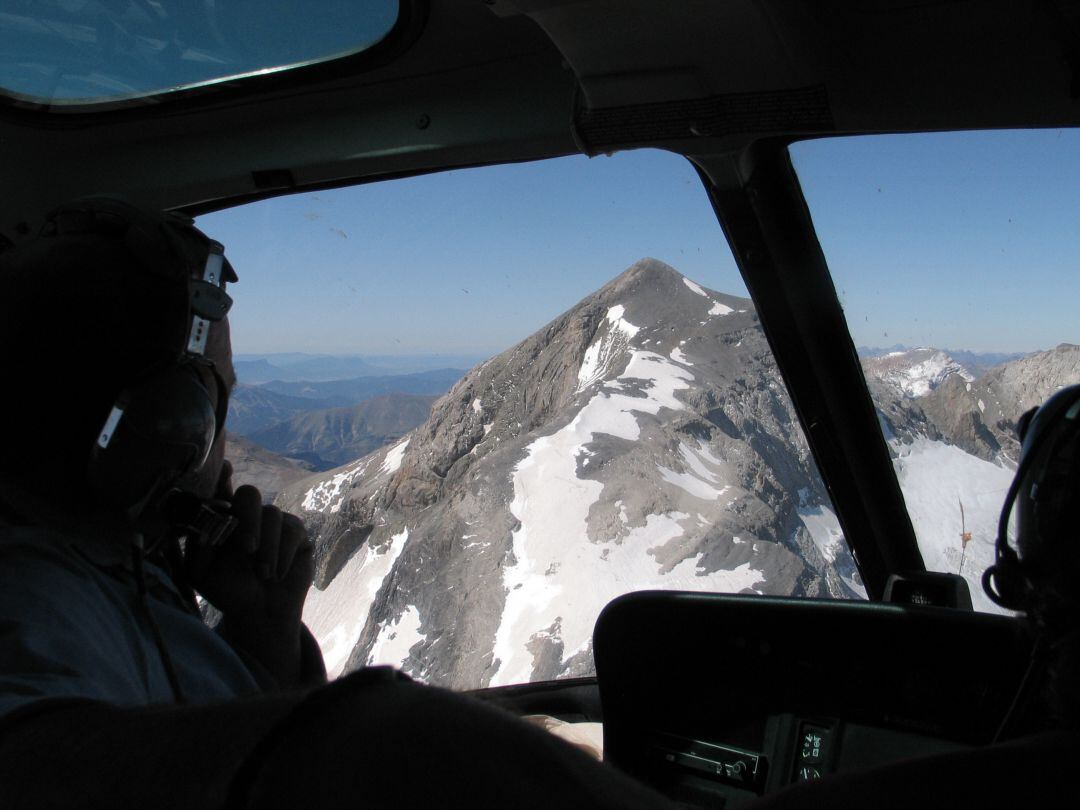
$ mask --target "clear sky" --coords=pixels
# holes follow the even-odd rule
[[[244,353],[298,351],[350,354],[445,352],[491,354],[522,339],[645,255],[661,259],[707,287],[739,296],[747,293],[693,167],[679,156],[644,150],[596,158],[574,157],[536,163],[455,171],[340,190],[280,198],[202,217],[199,226],[221,241],[241,276],[232,317],[236,351]],[[1080,256],[1080,133],[1056,130],[819,140],[796,145],[792,154],[857,345],[925,345],[982,351],[1028,351],[1080,340],[1077,285]]]
[[[590,159],[583,157],[448,172],[351,188],[280,198],[201,217],[199,226],[223,243],[242,280],[234,289],[233,329],[236,352],[313,351],[348,353],[471,352],[487,355],[512,346],[647,255],[658,258],[709,287],[743,296],[748,295],[697,175],[685,158],[650,150]]]
[[[883,346],[897,344],[991,351],[1030,351],[1080,339],[1080,130],[1026,130],[1020,131],[883,136],[807,141],[792,147],[793,159],[856,344]]]

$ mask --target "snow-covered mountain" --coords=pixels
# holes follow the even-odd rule
[[[623,592],[650,587],[783,594],[857,596],[862,589],[750,301],[709,291],[656,260],[643,260],[523,342],[475,368],[434,405],[429,419],[395,445],[293,485],[278,499],[281,506],[304,514],[318,546],[317,588],[310,594],[304,617],[321,642],[331,672],[347,671],[371,662],[392,663],[432,683],[467,688],[591,672],[591,628],[602,605]]]
[[[950,380],[919,403],[925,413],[946,439],[980,458],[1013,467],[1020,451],[1015,431],[1018,417],[1029,409],[1037,406],[1062,387],[1080,382],[1080,345],[1062,344],[1053,349],[1033,354],[997,367],[976,380],[961,384],[959,380]]]
[[[889,352],[882,355],[862,358],[864,373],[894,387],[909,397],[922,397],[938,387],[948,379],[956,377],[966,382],[972,381],[975,377],[966,368],[943,351],[932,348],[916,348]]]
[[[290,485],[277,502],[304,515],[317,543],[317,578],[304,617],[319,639],[332,675],[374,663],[389,663],[431,683],[468,688],[588,673],[592,670],[590,637],[597,613],[612,597],[639,588],[661,588],[847,597],[861,595],[861,586],[750,301],[709,291],[656,260],[643,260],[524,341],[472,370],[433,406],[429,419],[392,446]],[[1016,453],[1011,432],[1020,413],[1066,384],[1080,381],[1080,346],[1061,347],[999,366],[978,379],[939,349],[904,350],[864,361],[868,381],[925,561],[931,570],[963,573],[978,609],[994,609],[979,588],[980,573],[992,560],[996,521]]]

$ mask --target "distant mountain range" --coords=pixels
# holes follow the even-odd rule
[[[250,484],[256,486],[262,494],[264,502],[270,503],[286,485],[310,475],[313,470],[312,466],[300,460],[287,458],[272,452],[240,436],[232,435],[226,439],[226,457],[232,465],[234,485]]]
[[[339,379],[323,381],[272,381],[259,386],[259,390],[313,401],[319,408],[350,406],[379,395],[393,393],[436,395],[444,393],[464,375],[464,369],[443,368],[408,374],[368,376],[348,379]]]
[[[431,396],[442,394],[461,378],[465,371],[458,369],[438,369],[413,374],[373,376],[331,381],[276,381],[261,385],[236,384],[230,399],[227,426],[231,433],[249,437],[303,413],[353,406],[377,396],[395,393]]]
[[[325,470],[356,459],[394,441],[425,421],[436,397],[410,394],[393,393],[373,397],[353,406],[303,412],[288,419],[247,434],[251,441],[275,453],[305,461],[315,470]]]
[[[243,472],[247,477],[277,480],[281,465],[300,460],[306,471],[326,470],[368,453],[399,437],[424,421],[436,396],[448,390],[465,373],[458,369],[436,369],[410,374],[373,376],[342,380],[286,382],[277,381],[261,385],[237,384],[232,392],[226,425],[229,437],[239,444],[241,439],[263,451],[263,455],[247,452]]]
[[[239,382],[247,384],[258,384],[276,381],[295,382],[299,381],[320,382],[370,376],[386,376],[414,374],[448,368],[468,369],[485,358],[472,355],[424,354],[410,355],[366,355],[362,356],[292,353],[271,354],[237,354],[234,358],[234,366]]]

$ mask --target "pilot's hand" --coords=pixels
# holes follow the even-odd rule
[[[231,466],[226,462],[218,485],[217,498],[231,503],[231,513],[240,524],[220,546],[188,541],[185,552],[185,565],[190,582],[200,594],[224,614],[222,632],[228,640],[258,658],[285,683],[294,664],[299,667],[299,645],[302,609],[314,572],[313,546],[300,519],[273,506],[263,506],[260,491],[252,486],[242,486],[232,493]]]

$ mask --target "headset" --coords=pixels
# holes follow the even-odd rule
[[[220,372],[205,354],[210,324],[223,320],[233,303],[224,286],[238,279],[219,243],[204,236],[190,219],[174,213],[154,214],[116,197],[86,197],[64,205],[48,214],[40,236],[47,239],[85,233],[120,243],[132,256],[135,272],[176,291],[178,313],[163,313],[163,317],[181,319],[183,342],[163,351],[160,358],[134,375],[119,391],[89,453],[87,474],[90,485],[114,506],[140,510],[183,476],[199,471],[205,464],[215,439],[222,431],[227,410],[227,390]]]
[[[1059,390],[1040,407],[1029,410],[1019,419],[1018,430],[1022,447],[1016,474],[1006,496],[999,522],[995,551],[995,563],[983,573],[982,585],[989,598],[1001,607],[1018,611],[1028,611],[1034,606],[1037,593],[1035,580],[1046,576],[1055,564],[1055,547],[1074,541],[1069,534],[1080,532],[1080,526],[1069,527],[1066,516],[1068,512],[1078,513],[1076,504],[1080,497],[1080,384]],[[1018,509],[1017,549],[1008,542],[1008,527],[1014,503]]]

